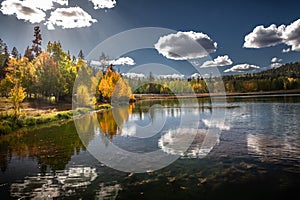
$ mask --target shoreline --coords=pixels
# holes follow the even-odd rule
[[[92,111],[92,109],[88,108],[77,108],[76,110],[70,109],[65,109],[57,112],[55,108],[54,110],[56,111],[45,112],[50,110],[31,108],[29,109],[33,109],[37,112],[43,113],[44,114],[34,115],[28,115],[22,116],[18,119],[15,119],[9,116],[3,117],[1,118],[0,127],[0,136],[8,134],[18,130],[22,128],[30,127],[34,127],[42,125],[46,125],[48,124],[62,122],[73,119],[74,117],[82,115]],[[111,108],[111,106],[107,104],[97,105],[97,111],[99,111]]]
[[[80,114],[87,113],[91,109],[84,109],[78,110],[68,109],[46,113],[45,114],[45,109],[41,108],[35,108],[31,107],[28,109],[33,109],[37,112],[42,113],[38,116],[32,116],[30,115],[16,121],[9,117],[1,119],[2,121],[0,124],[0,136],[5,135],[18,130],[25,127],[29,127],[38,126],[44,124],[49,124],[55,122],[59,122],[72,119],[74,117],[74,113]],[[134,94],[135,102],[141,101],[166,100],[178,99],[197,98],[219,97],[252,96],[277,95],[292,94],[300,94],[300,88],[295,90],[288,90],[266,91],[255,92],[235,93],[211,93],[213,94],[208,93],[192,95],[190,94],[175,95],[161,94]],[[103,104],[97,107],[100,110],[107,109],[111,108],[111,105],[107,104]],[[54,108],[55,111],[55,105]]]
[[[136,101],[151,100],[162,100],[167,99],[165,100],[171,99],[194,98],[198,98],[217,97],[224,97],[243,96],[256,96],[271,95],[275,95],[294,94],[300,94],[300,89],[296,89],[294,90],[286,90],[266,91],[252,92],[248,92],[242,93],[244,92],[236,93],[212,93],[192,94],[182,94],[178,95],[168,94],[134,94]]]

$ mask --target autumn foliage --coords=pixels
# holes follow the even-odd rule
[[[128,101],[132,93],[131,89],[126,81],[122,79],[121,74],[117,73],[110,68],[108,68],[107,72],[104,74],[101,80],[98,88],[99,90],[100,95],[99,97],[101,102],[109,102],[113,101],[115,102]]]

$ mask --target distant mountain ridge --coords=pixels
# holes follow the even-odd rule
[[[300,78],[300,62],[296,62],[294,63],[290,63],[284,64],[281,66],[277,68],[271,69],[264,71],[258,72],[260,73],[255,73],[254,76],[256,76],[261,77],[259,76],[266,77],[285,77],[296,78]]]

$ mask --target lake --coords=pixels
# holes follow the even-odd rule
[[[208,98],[159,101],[144,101],[129,105],[117,106],[110,110],[92,113],[64,122],[19,130],[14,133],[0,137],[0,193],[1,199],[114,199],[268,199],[282,199],[298,193],[300,182],[300,95],[268,95],[264,96],[237,96],[212,100]],[[139,155],[151,155],[143,157]]]

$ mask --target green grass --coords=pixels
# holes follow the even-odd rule
[[[81,115],[87,113],[92,110],[89,108],[77,108],[76,110],[72,110],[55,112],[39,115],[31,116],[23,116],[21,117],[17,120],[13,118],[8,114],[2,114],[0,117],[1,121],[0,122],[0,135],[6,134],[11,132],[19,128],[24,127],[33,126],[43,124],[71,119],[72,119],[73,116]],[[97,106],[98,111],[99,110],[112,108],[110,104],[102,104]]]
[[[107,109],[109,109],[113,107],[109,104],[100,104],[96,106],[97,111],[98,110]]]
[[[7,116],[6,116],[1,119],[0,126],[0,135],[5,134],[12,132],[12,131],[22,127],[33,126],[35,125],[48,123],[58,121],[64,120],[71,119],[73,115],[73,111],[71,110],[69,111],[54,112],[52,113],[44,114],[40,116],[28,116],[20,117],[22,118],[16,120],[11,117]],[[80,113],[86,112],[86,110],[78,110],[74,111],[75,114]]]
[[[4,120],[5,119],[1,120],[0,125],[0,135],[9,133],[13,131],[13,128],[14,126],[12,122],[6,119]]]

